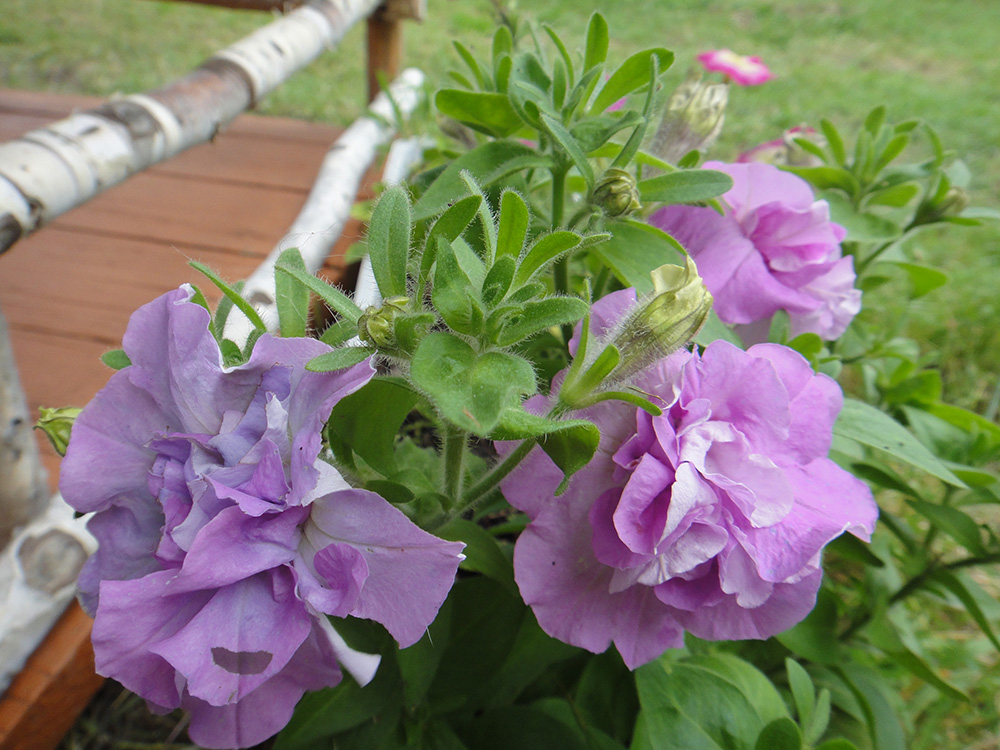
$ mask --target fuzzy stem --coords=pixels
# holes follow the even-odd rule
[[[445,471],[445,494],[454,503],[460,503],[462,496],[464,473],[464,462],[467,444],[467,432],[454,428],[450,428],[446,431],[444,443]]]

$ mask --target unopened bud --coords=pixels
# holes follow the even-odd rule
[[[691,73],[672,94],[661,122],[654,136],[650,151],[666,161],[674,164],[686,154],[695,149],[704,151],[715,142],[723,126],[726,106],[728,102],[728,85],[703,82],[699,73]]]
[[[409,300],[404,296],[388,298],[379,306],[368,306],[358,320],[358,334],[363,343],[382,349],[395,349],[397,344],[395,332],[395,320],[398,315],[405,310]]]
[[[82,410],[81,408],[71,407],[53,408],[39,407],[40,417],[34,427],[43,431],[47,436],[53,447],[60,456],[64,456],[70,439],[71,430],[75,420]]]
[[[651,272],[655,291],[643,304],[641,300],[638,310],[622,324],[615,336],[615,343],[621,353],[620,365],[612,372],[611,379],[625,379],[682,347],[696,335],[706,321],[713,300],[697,271],[694,261],[688,255],[684,269],[670,263]]]
[[[951,186],[942,197],[935,200],[930,200],[921,205],[913,221],[914,225],[932,223],[945,218],[957,216],[968,207],[970,201],[967,192],[959,186]]]
[[[608,216],[617,217],[639,210],[641,206],[639,193],[635,179],[630,173],[622,169],[613,167],[606,170],[602,177],[596,184],[591,195],[590,202],[602,208]]]

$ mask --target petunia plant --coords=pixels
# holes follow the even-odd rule
[[[407,184],[385,188],[373,209],[365,242],[379,297],[362,310],[349,293],[308,274],[296,250],[285,251],[276,265],[278,332],[211,270],[197,266],[223,293],[214,313],[199,290],[187,284],[135,312],[122,346],[104,360],[118,371],[73,423],[60,486],[101,544],[80,578],[81,601],[93,616],[96,668],[145,698],[153,710],[188,710],[191,739],[208,748],[250,747],[275,735],[274,748],[722,748],[903,748],[905,740],[892,695],[901,673],[919,678],[953,701],[963,696],[915,640],[905,611],[915,597],[949,597],[1000,647],[971,568],[1000,559],[1000,542],[963,508],[997,499],[997,481],[985,464],[1000,454],[1000,426],[942,402],[940,385],[918,351],[865,313],[886,265],[909,276],[915,295],[929,293],[942,274],[907,257],[910,236],[931,223],[971,223],[985,216],[963,206],[959,170],[926,127],[934,155],[917,164],[896,164],[919,124],[887,125],[883,109],[869,115],[852,151],[829,122],[791,133],[779,146],[800,151],[779,166],[752,160],[776,149],[752,150],[742,163],[702,160],[721,129],[729,84],[764,83],[771,75],[759,60],[717,51],[698,58],[728,81],[714,84],[690,76],[670,92],[671,51],[653,47],[610,66],[608,25],[594,13],[581,51],[570,51],[553,29],[503,25],[484,60],[455,44],[464,66],[433,99],[444,121],[437,148]],[[234,314],[248,317],[252,334],[234,341],[225,322]],[[70,412],[45,421],[64,443]]]

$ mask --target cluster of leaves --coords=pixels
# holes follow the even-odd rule
[[[808,333],[788,341],[788,317],[776,316],[769,338],[799,350],[818,370],[839,377],[850,393],[835,429],[833,457],[878,490],[883,520],[870,548],[847,536],[832,544],[816,610],[799,626],[764,643],[708,644],[695,641],[630,674],[614,652],[593,656],[546,637],[518,597],[511,561],[512,540],[526,523],[495,490],[506,469],[538,443],[568,476],[591,460],[600,436],[587,420],[561,418],[557,393],[548,415],[525,407],[527,399],[547,394],[554,374],[569,363],[568,334],[582,320],[582,346],[567,381],[600,383],[629,353],[588,337],[589,303],[619,285],[652,293],[651,271],[668,262],[683,263],[684,250],[670,236],[628,215],[660,203],[710,203],[731,186],[728,176],[695,168],[701,155],[693,151],[673,166],[642,150],[648,126],[662,100],[662,75],[674,56],[660,47],[637,53],[606,75],[608,29],[597,13],[590,20],[582,61],[576,61],[553,30],[545,28],[552,55],[532,36],[517,41],[511,26],[498,29],[487,62],[455,45],[466,68],[435,98],[439,111],[457,123],[460,148],[449,148],[407,188],[387,188],[373,210],[366,248],[383,303],[362,311],[348,296],[309,275],[296,251],[285,252],[276,267],[282,335],[305,335],[311,294],[335,311],[339,320],[320,335],[335,350],[309,363],[316,371],[342,368],[375,354],[388,371],[337,405],[325,437],[341,468],[441,536],[466,542],[465,572],[424,640],[400,653],[379,626],[351,621],[337,624],[352,646],[384,654],[377,678],[364,690],[351,683],[307,697],[276,745],[282,750],[313,746],[467,748],[511,747],[620,748],[903,748],[914,718],[899,701],[900,674],[917,678],[951,702],[968,700],[921,641],[909,612],[914,599],[962,610],[1000,650],[987,594],[968,573],[978,565],[1000,561],[1000,538],[974,519],[971,505],[1000,503],[1000,486],[988,465],[1000,455],[1000,426],[943,401],[941,379],[913,344],[864,313],[836,343]],[[821,137],[796,141],[818,163],[789,169],[811,182],[849,233],[843,249],[853,255],[867,302],[891,274],[904,274],[916,299],[947,280],[912,256],[912,238],[930,224],[973,224],[986,216],[962,205],[963,167],[943,150],[932,130],[915,121],[891,126],[880,108],[869,114],[851,149],[830,122],[821,123]],[[223,338],[224,321],[240,294],[210,275],[226,295],[213,324],[228,363],[240,362],[265,327],[249,309],[254,334],[243,349]],[[925,132],[933,153],[921,162],[900,165],[899,158],[918,132]],[[520,444],[494,465],[469,447],[493,441]],[[712,316],[695,342],[737,338]],[[655,410],[640,394],[609,388],[606,395]],[[636,106],[610,107],[625,96]]]

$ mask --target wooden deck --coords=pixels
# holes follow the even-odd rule
[[[184,282],[196,283],[215,301],[214,287],[186,264],[199,259],[233,281],[248,275],[279,241],[291,248],[297,239],[284,236],[308,194],[320,162],[338,133],[333,127],[294,120],[243,115],[212,143],[197,147],[164,164],[154,167],[66,214],[0,256],[0,304],[9,326],[15,355],[32,413],[40,406],[84,405],[112,374],[98,359],[104,351],[118,347],[132,310]],[[0,750],[37,750],[55,747],[97,686],[89,644],[89,619],[74,604],[0,700]],[[0,143],[99,102],[93,98],[0,90]],[[59,459],[39,432],[38,439],[53,489],[57,484]],[[359,237],[360,224],[351,220],[332,257],[337,258]],[[325,268],[329,275],[341,275],[343,265],[334,259]],[[368,172],[361,196],[369,195],[376,175]]]
[[[130,313],[144,303],[184,282],[196,283],[213,301],[214,287],[186,264],[190,260],[200,260],[231,280],[247,277],[279,241],[292,248],[297,239],[284,236],[308,194],[320,162],[339,131],[329,126],[287,119],[242,115],[213,142],[192,149],[117,186],[18,243],[0,257],[0,306],[10,327],[13,346],[30,407],[84,405],[111,374],[98,358],[104,351],[119,347]],[[100,100],[83,97],[0,90],[0,143],[45,123],[98,104]],[[359,235],[360,225],[351,219],[333,256],[338,258]],[[54,487],[58,470],[58,456],[41,440],[44,459]],[[370,194],[375,174],[369,172],[361,195]],[[343,267],[334,259],[325,270],[337,274]]]

